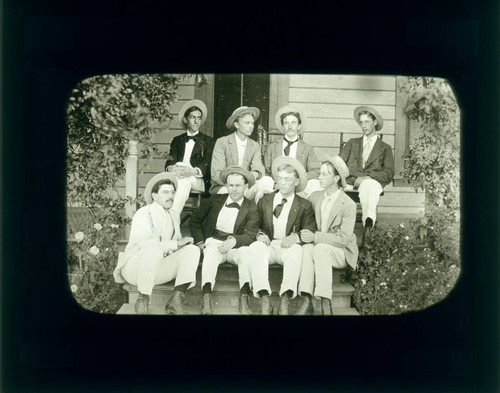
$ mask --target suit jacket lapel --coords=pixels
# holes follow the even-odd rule
[[[233,159],[233,164],[231,165],[238,165],[238,151],[236,139],[237,138],[236,133],[234,133],[231,135],[233,136],[228,138],[229,149],[231,153],[232,161]],[[230,166],[229,164],[228,162],[228,166]]]
[[[236,234],[238,231],[240,226],[242,225],[243,221],[247,214],[248,208],[248,201],[245,197],[244,199],[237,215],[234,227],[233,234]]]
[[[292,233],[291,232],[293,223],[294,223],[298,213],[300,205],[297,195],[295,193],[295,195],[290,211],[287,223],[286,230],[286,234]]]
[[[264,224],[262,229],[264,229],[264,231],[267,227],[272,241],[274,233],[273,222],[273,203],[276,192],[274,192],[264,196],[264,198],[266,198],[263,203],[263,218]]]
[[[316,198],[317,199],[317,203],[314,204],[315,208],[315,216],[317,225],[320,230],[321,228],[321,223],[322,225],[321,218],[321,204],[323,200],[324,196],[323,192],[320,197]]]
[[[302,140],[299,139],[297,142],[296,159],[302,162],[300,159],[304,152],[304,145],[302,141]]]
[[[357,155],[357,160],[359,168],[363,168],[363,159],[362,161],[363,153],[363,137],[356,139],[356,141],[358,145],[356,149],[354,149]]]
[[[383,151],[382,144],[378,136],[375,138],[377,138],[372,150],[366,162],[365,167],[365,168],[369,166],[369,164],[375,160],[382,152]]]
[[[341,206],[344,202],[340,194],[334,202],[329,215],[328,219],[327,228],[330,228],[335,218],[339,212],[341,208]]]

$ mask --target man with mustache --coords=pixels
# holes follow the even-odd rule
[[[193,244],[193,237],[182,237],[179,226],[180,222],[179,214],[171,210],[177,186],[177,180],[174,174],[164,172],[153,177],[148,183],[145,189],[144,194],[147,205],[137,210],[133,217],[129,240],[124,253],[120,253],[118,263],[114,271],[115,282],[122,283],[127,282],[132,285],[136,285],[139,293],[135,308],[137,314],[148,314],[149,301],[154,285],[163,284],[175,279],[174,291],[165,308],[166,314],[183,314],[184,292],[195,285],[196,279],[196,272],[200,257],[200,249]]]

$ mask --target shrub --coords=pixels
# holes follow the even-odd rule
[[[447,296],[457,280],[460,270],[457,265],[449,265],[440,260],[437,252],[425,247],[422,251],[417,247],[415,242],[417,237],[414,230],[402,224],[392,227],[380,224],[378,228],[369,234],[360,253],[358,269],[352,273],[350,280],[355,288],[353,298],[354,304],[361,314],[376,315],[391,315],[424,309],[438,302]]]

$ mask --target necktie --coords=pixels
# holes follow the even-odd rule
[[[368,139],[367,139],[366,143],[363,146],[363,167],[365,167],[367,161],[370,154],[369,147],[370,147],[370,143]]]
[[[285,138],[283,139],[287,142],[287,146],[284,149],[285,156],[289,156],[290,152],[291,145],[296,142],[297,142],[297,140],[293,141],[290,141]]]
[[[287,201],[286,197],[285,199],[284,197],[282,200],[282,203],[277,205],[275,208],[273,213],[276,218],[280,218],[279,217],[282,211],[284,205]]]
[[[240,205],[238,203],[234,202],[224,205],[229,208],[235,208],[239,210],[240,209]]]

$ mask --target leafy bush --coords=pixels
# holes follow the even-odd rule
[[[425,190],[427,200],[437,207],[444,207],[453,211],[459,211],[460,185],[460,115],[459,108],[450,86],[445,80],[439,78],[413,77],[408,77],[400,89],[407,94],[408,98],[405,113],[409,119],[419,121],[421,133],[412,142],[408,151],[405,155],[405,166],[403,175],[406,179],[416,181],[417,187]]]
[[[391,315],[424,309],[444,299],[453,287],[460,272],[460,268],[455,264],[449,265],[440,260],[437,252],[426,246],[422,251],[416,244],[416,235],[414,230],[402,224],[391,228],[380,223],[378,228],[369,234],[360,253],[358,269],[352,273],[350,280],[355,288],[353,299],[355,306],[361,314],[376,315]]]
[[[169,111],[171,103],[177,99],[176,86],[177,78],[170,75],[134,75],[127,74],[98,76],[81,81],[72,92],[67,109],[67,198],[68,212],[67,216],[68,260],[70,274],[71,288],[77,301],[86,309],[104,313],[115,313],[123,302],[123,288],[115,283],[112,275],[118,256],[117,240],[123,237],[125,225],[131,220],[125,216],[124,203],[138,203],[119,196],[116,186],[117,181],[124,178],[129,139],[138,141],[143,157],[152,158],[156,149],[150,140],[157,130],[150,125],[153,120],[167,125],[172,116]],[[81,210],[80,214],[75,213],[75,206]]]

